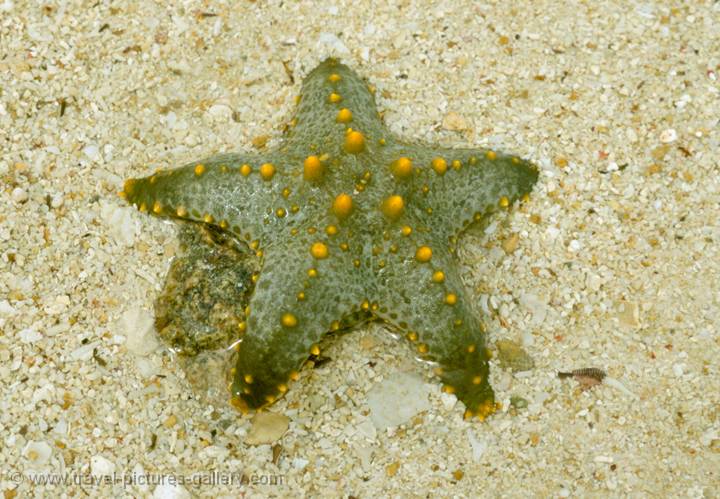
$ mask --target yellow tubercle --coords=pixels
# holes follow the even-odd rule
[[[260,175],[263,180],[268,181],[272,179],[276,171],[275,166],[270,163],[265,163],[260,166]]]
[[[247,177],[248,176],[250,175],[252,171],[252,167],[248,164],[243,164],[240,168],[240,170],[239,170],[242,175]]]
[[[291,371],[289,375],[289,379],[293,381],[297,381],[299,378],[299,373],[296,371]]]
[[[250,374],[245,374],[243,378],[246,384],[252,384],[254,380],[253,376]]]
[[[440,157],[437,157],[432,160],[431,165],[434,171],[439,175],[444,175],[447,170],[447,164],[446,160]]]
[[[412,233],[412,229],[411,227],[406,225],[401,228],[401,232],[403,236],[408,236]]]
[[[394,220],[398,218],[402,214],[404,210],[404,201],[402,197],[398,195],[392,195],[385,199],[382,204],[381,209],[384,215],[389,218]]]
[[[136,184],[136,180],[134,179],[127,179],[124,183],[123,188],[123,192],[126,196],[130,196],[133,192]]]
[[[391,171],[395,177],[401,179],[408,178],[412,173],[413,166],[410,158],[405,157],[401,157],[395,161],[391,164]]]
[[[247,325],[245,321],[242,321],[238,323],[238,330],[242,333],[244,333],[246,331],[247,327]]]
[[[288,389],[287,385],[281,383],[281,384],[278,385],[278,391],[283,394],[287,392],[288,390]]]
[[[317,277],[318,275],[318,271],[314,268],[312,268],[307,271],[307,273],[308,277],[313,278]]]
[[[444,272],[440,270],[436,270],[435,272],[434,270],[432,277],[432,281],[436,283],[441,283],[445,280],[445,276]]]
[[[453,160],[451,164],[453,169],[458,170],[462,167],[462,165],[461,161],[456,159],[457,160]]]
[[[337,226],[333,225],[328,225],[326,228],[326,234],[330,235],[331,236],[335,235],[338,233],[338,229]]]
[[[320,349],[318,345],[313,345],[310,349],[310,353],[315,356],[319,356],[320,354]]]
[[[479,376],[474,376],[472,379],[472,384],[476,385],[480,385],[482,382],[482,376],[477,375]]]
[[[417,347],[417,351],[421,354],[426,354],[429,350],[429,349],[428,345],[424,343],[420,343]]]
[[[457,302],[457,295],[453,293],[447,293],[445,297],[445,303],[449,305],[455,305]]]
[[[339,74],[333,73],[328,76],[328,81],[332,83],[336,83],[340,81],[341,81],[342,77]]]
[[[296,316],[291,313],[284,313],[281,318],[281,322],[282,326],[289,328],[291,328],[297,326],[298,322]]]
[[[176,215],[179,217],[186,217],[188,214],[187,209],[182,206],[180,206],[176,208]]]
[[[344,148],[347,153],[355,154],[359,153],[363,151],[365,147],[365,138],[363,134],[358,131],[352,130],[347,132],[345,136]]]
[[[334,200],[332,206],[332,210],[335,215],[341,220],[346,218],[352,213],[353,207],[353,200],[351,196],[344,193],[340,193]]]
[[[213,216],[210,214],[205,214],[203,218],[203,221],[208,224],[212,224],[214,220]]]
[[[502,196],[499,200],[498,205],[503,208],[507,208],[510,204],[508,197],[504,196]]]
[[[413,342],[417,341],[418,337],[417,333],[411,331],[406,334],[406,338],[410,341]]]
[[[338,103],[342,101],[342,96],[339,94],[334,92],[329,95],[328,100],[329,102],[334,104]]]
[[[455,389],[455,388],[449,385],[445,385],[442,387],[442,391],[445,393],[450,394],[454,394],[456,390]]]
[[[284,218],[287,214],[286,210],[283,208],[278,208],[276,211],[276,216],[279,218]]]
[[[497,156],[496,152],[490,150],[488,151],[487,151],[485,155],[488,160],[494,160],[498,157]]]
[[[416,251],[415,257],[418,262],[425,263],[430,261],[432,257],[432,251],[430,247],[426,246],[420,246]]]
[[[343,108],[338,111],[338,112],[336,116],[336,122],[339,123],[346,124],[352,121],[353,117],[353,115],[352,111],[347,108]]]
[[[297,300],[300,301],[304,301],[306,297],[305,293],[301,291],[302,292],[298,292],[297,296]]]
[[[203,164],[199,164],[195,166],[194,170],[194,174],[197,176],[201,176],[205,171],[205,167]]]
[[[328,257],[329,253],[327,245],[321,242],[315,242],[311,247],[310,251],[312,256],[317,259],[324,259]]]
[[[153,205],[152,211],[156,214],[160,214],[162,211],[162,206],[160,202],[159,201],[155,201]]]
[[[320,180],[323,176],[324,171],[324,167],[318,156],[312,155],[307,157],[304,161],[304,166],[303,175],[305,180],[312,181],[314,182]]]

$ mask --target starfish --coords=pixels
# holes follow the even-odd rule
[[[239,327],[241,338],[237,345],[237,362],[231,370],[231,403],[243,412],[268,406],[285,394],[309,355],[318,355],[322,336],[347,324],[347,318],[369,314],[405,334],[421,358],[434,362],[445,392],[454,394],[466,405],[465,418],[484,418],[497,409],[489,379],[489,353],[485,345],[486,325],[474,314],[462,282],[454,248],[459,234],[474,221],[527,197],[538,176],[538,168],[521,158],[487,149],[449,148],[406,141],[394,136],[384,125],[374,100],[375,89],[336,59],[327,59],[309,73],[303,83],[297,110],[280,145],[264,154],[221,154],[171,170],[160,170],[145,178],[127,180],[120,195],[144,213],[213,225],[245,242],[261,258],[260,272],[253,277],[256,286]]]

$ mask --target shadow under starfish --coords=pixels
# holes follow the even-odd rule
[[[255,287],[237,327],[241,336],[230,388],[233,405],[243,411],[271,404],[284,394],[309,356],[319,354],[318,342],[326,332],[341,329],[348,317],[370,316],[389,323],[409,339],[423,358],[436,362],[446,392],[453,393],[466,405],[466,417],[485,417],[496,409],[493,392],[488,382],[488,353],[485,347],[485,326],[469,306],[453,249],[458,236],[469,224],[528,195],[537,179],[537,167],[515,156],[484,149],[448,148],[404,141],[392,135],[382,122],[374,104],[374,90],[346,66],[328,58],[304,79],[296,113],[280,146],[264,154],[224,154],[126,182],[121,195],[145,213],[206,224],[243,241],[260,258],[260,271],[252,276]]]

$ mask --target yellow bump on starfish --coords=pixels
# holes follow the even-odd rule
[[[329,255],[329,251],[327,245],[321,242],[315,242],[311,247],[310,251],[312,256],[316,259],[326,259]]]
[[[205,172],[205,167],[203,164],[199,164],[195,166],[194,170],[194,174],[199,177],[200,176]]]
[[[188,214],[188,212],[186,208],[182,206],[178,206],[176,209],[176,215],[179,217],[183,218],[187,216]]]
[[[344,146],[344,150],[348,153],[355,154],[359,153],[363,151],[365,147],[365,137],[360,131],[351,130],[346,133],[345,137]]]
[[[413,167],[411,158],[406,157],[401,157],[395,161],[391,165],[391,170],[394,176],[399,179],[404,179],[410,177],[412,173]]]
[[[240,168],[240,172],[243,176],[247,177],[248,176],[252,173],[252,167],[248,164],[243,164]]]
[[[328,81],[332,83],[336,83],[340,81],[341,81],[342,77],[338,74],[337,73],[333,73],[328,76]]]
[[[274,176],[276,171],[275,166],[271,163],[265,163],[260,166],[260,175],[262,179],[266,181],[270,181]]]
[[[385,199],[382,204],[381,209],[385,216],[392,220],[396,219],[403,213],[405,204],[402,196],[398,195],[392,195]]]
[[[315,356],[319,356],[320,354],[320,349],[318,345],[312,345],[312,347],[310,349],[310,353]]]
[[[474,376],[471,381],[473,385],[480,385],[482,382],[482,376],[478,375],[476,376]]]
[[[287,312],[289,313],[284,313],[281,318],[281,325],[287,328],[291,328],[297,326],[298,322],[297,317],[291,313]]]
[[[319,180],[323,177],[324,169],[323,165],[318,156],[312,155],[307,157],[304,161],[304,165],[303,175],[306,180],[310,181],[315,182]]]
[[[328,96],[328,100],[329,102],[334,104],[338,103],[342,101],[342,97],[340,94],[333,92]]]
[[[493,161],[491,160],[495,160],[497,158],[497,154],[493,151],[490,150],[485,153],[487,159]]]
[[[335,197],[332,206],[332,211],[338,218],[342,220],[348,217],[352,213],[353,207],[353,200],[351,196],[345,193],[341,193]]]
[[[343,108],[338,111],[336,118],[336,122],[339,123],[346,124],[352,122],[353,114],[351,110],[347,108]]]
[[[453,293],[447,293],[445,297],[445,303],[449,305],[455,305],[457,302],[457,295]]]
[[[243,378],[245,383],[247,384],[251,384],[254,382],[254,378],[252,374],[245,374]]]
[[[508,197],[504,196],[500,197],[500,198],[498,203],[500,207],[505,208],[507,208],[510,204]]]
[[[436,283],[441,283],[445,280],[445,276],[444,272],[440,270],[436,270],[435,272],[434,270],[432,277],[432,281]]]
[[[415,257],[418,262],[425,263],[430,261],[432,257],[432,249],[429,247],[424,245],[419,247],[416,251]]]
[[[409,226],[406,225],[401,228],[401,232],[403,236],[409,236],[412,232],[412,228]]]
[[[212,224],[214,220],[213,216],[210,214],[205,214],[203,217],[203,221],[208,224]]]
[[[278,208],[275,213],[278,218],[284,218],[287,214],[286,210],[283,208]]]
[[[157,214],[161,214],[162,212],[162,205],[159,201],[155,201],[152,209],[153,213]]]
[[[434,171],[439,175],[444,175],[447,170],[447,164],[446,160],[440,157],[436,157],[432,160],[431,165]]]

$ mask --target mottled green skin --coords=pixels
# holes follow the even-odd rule
[[[494,399],[488,380],[488,362],[482,324],[469,305],[453,251],[455,237],[474,219],[494,210],[503,196],[510,203],[530,191],[538,176],[536,167],[518,158],[481,149],[451,149],[406,142],[394,137],[382,123],[367,85],[350,68],[328,59],[311,72],[303,83],[298,113],[281,146],[264,154],[231,154],[218,156],[126,183],[124,195],[132,203],[151,211],[157,201],[155,215],[176,217],[176,206],[188,208],[184,218],[201,221],[206,213],[246,241],[257,240],[262,251],[262,270],[250,303],[247,329],[239,350],[232,390],[235,405],[241,409],[256,408],[271,403],[284,392],[292,372],[299,369],[322,336],[339,320],[361,310],[361,303],[368,302],[374,315],[402,331],[416,333],[419,353],[442,366],[441,379],[474,414],[487,415]],[[303,161],[310,155],[327,155],[325,175],[319,183],[303,179]],[[383,200],[396,193],[404,198],[405,210],[398,219],[391,221],[379,209]],[[342,221],[329,209],[339,193],[352,194],[354,211]],[[344,144],[347,127],[364,133],[366,147],[358,154],[345,153]],[[397,179],[389,166],[401,156],[412,158],[413,170],[409,178]],[[311,255],[310,246],[317,241],[326,244],[330,256],[318,260]],[[271,180],[263,180],[258,173],[259,164],[273,163],[277,171]],[[419,246],[429,246],[433,251],[431,261],[422,264],[414,257]],[[348,125],[335,122],[339,108],[350,108],[354,117]],[[430,167],[434,157],[443,157],[449,166],[443,176]],[[283,313],[292,313],[297,319],[296,327],[281,326]],[[444,282],[434,282],[430,277],[438,269],[445,273]],[[247,177],[240,174],[240,165],[248,163],[254,171]],[[445,303],[446,293],[454,293],[458,300],[453,306]],[[342,96],[341,103],[333,103],[327,98],[332,91]],[[338,233],[329,237],[324,230],[329,225],[337,225]],[[193,171],[199,163],[206,167],[200,177]],[[287,216],[277,217],[276,209],[285,208]],[[410,235],[402,235],[402,226],[412,227]],[[317,269],[317,277],[308,277],[308,269]],[[340,75],[339,81],[330,81],[330,74]],[[453,168],[453,159],[462,162]],[[296,296],[304,291],[304,301]]]
[[[242,242],[237,241],[233,235],[209,225],[189,222],[179,224],[180,253],[172,260],[162,292],[155,301],[155,326],[161,339],[173,350],[182,355],[193,356],[203,351],[224,349],[241,338],[238,323],[244,319],[244,311],[249,302],[254,287],[251,276],[258,266],[255,258]]]

